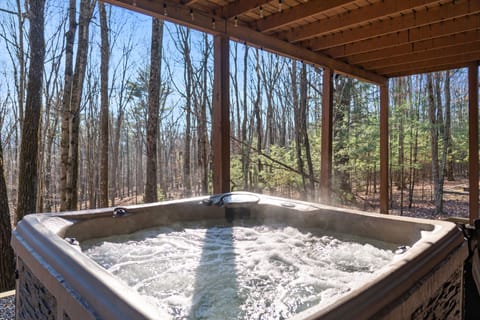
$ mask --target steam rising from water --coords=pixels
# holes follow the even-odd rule
[[[396,245],[332,233],[318,229],[301,229],[278,225],[274,226],[223,226],[204,228],[191,226],[149,229],[129,235],[90,240],[81,244],[84,253],[143,295],[159,309],[159,318],[188,319],[285,319],[314,305],[328,305],[349,291],[369,281],[380,268],[392,261]]]

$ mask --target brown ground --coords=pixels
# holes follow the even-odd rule
[[[468,217],[469,213],[469,204],[468,179],[457,179],[456,181],[444,181],[443,214],[439,215],[435,215],[435,208],[433,200],[433,194],[432,185],[428,183],[420,184],[415,188],[412,207],[408,209],[408,190],[404,190],[403,201],[403,209],[400,205],[401,193],[395,186],[393,190],[393,197],[391,214],[431,219],[443,219],[451,217]],[[359,195],[356,207],[363,210],[378,211],[378,194],[366,196],[364,195]]]

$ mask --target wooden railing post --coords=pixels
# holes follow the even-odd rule
[[[224,35],[220,34],[214,36],[214,82],[213,105],[212,134],[213,162],[213,194],[222,193],[230,191],[230,130],[229,107],[229,39]]]
[[[388,132],[389,128],[388,124],[389,118],[389,85],[387,79],[386,83],[380,84],[380,213],[388,214],[389,205],[389,201],[388,197],[389,193],[388,186],[388,166],[389,160],[388,156],[389,154],[388,150],[389,146],[388,139]]]
[[[479,218],[478,206],[479,186],[479,154],[478,156],[479,149],[478,145],[479,141],[478,136],[478,110],[479,106],[478,95],[478,64],[474,63],[468,67],[469,101],[469,216],[470,224],[473,224],[474,220]]]
[[[323,85],[322,92],[323,90],[322,103],[322,118],[321,165],[320,194],[321,202],[330,203],[331,199],[332,160],[332,158],[333,121],[333,69],[326,67],[323,70]]]

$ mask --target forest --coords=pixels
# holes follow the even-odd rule
[[[213,69],[213,39],[210,35],[107,5],[95,0],[5,0],[0,6],[0,207],[3,227],[9,219],[13,226],[27,213],[73,210],[158,201],[212,193],[212,159],[211,136]],[[230,47],[231,189],[265,193],[318,202],[323,200],[319,193],[322,108],[322,68],[276,55],[232,41]],[[428,217],[467,214],[468,189],[468,92],[465,69],[390,79],[389,150],[389,195],[391,212],[404,215],[420,209]],[[337,74],[334,78],[333,153],[333,204],[378,212],[379,170],[379,91],[377,86]]]

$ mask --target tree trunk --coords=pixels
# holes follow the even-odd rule
[[[69,160],[70,120],[71,122],[71,101],[73,86],[73,54],[76,29],[76,0],[70,0],[69,9],[69,28],[66,34],[64,82],[64,88],[62,104],[61,140],[61,163],[60,186],[60,210],[63,211],[68,210],[69,204],[67,201],[67,194],[71,194],[70,186],[70,182],[68,177],[71,170],[71,164]]]
[[[199,156],[199,165],[201,169],[201,191],[203,195],[208,194],[208,143],[207,120],[208,89],[208,69],[209,47],[208,36],[204,33],[204,53],[202,65],[202,88],[200,108],[200,112],[198,120],[198,134]]]
[[[315,194],[315,182],[313,170],[313,164],[311,154],[310,146],[310,142],[308,134],[308,127],[307,123],[308,113],[308,105],[307,101],[308,95],[307,81],[307,77],[306,64],[302,62],[302,67],[300,81],[300,101],[302,113],[301,117],[302,125],[302,137],[305,147],[305,152],[307,163],[309,178],[309,190],[310,200],[314,198]]]
[[[44,70],[45,45],[44,34],[44,14],[45,0],[31,0],[29,4],[30,30],[29,32],[30,54],[30,63],[28,75],[27,94],[24,123],[22,135],[19,169],[18,196],[17,221],[20,221],[24,215],[34,212],[36,207],[38,168],[38,147],[40,124],[40,115],[42,103],[43,74]]]
[[[337,85],[336,84],[338,94],[337,97],[337,106],[334,110],[333,121],[333,136],[334,140],[333,147],[333,153],[334,157],[333,162],[334,174],[333,174],[339,198],[345,203],[350,201],[351,193],[350,175],[348,169],[349,157],[347,147],[347,143],[349,132],[349,125],[348,120],[349,116],[352,93],[353,80],[349,78],[344,78],[342,77]]]
[[[78,166],[79,164],[78,155],[80,123],[81,102],[87,59],[89,39],[89,27],[96,1],[97,0],[81,0],[80,5],[80,14],[78,26],[79,37],[75,65],[75,70],[71,78],[71,82],[67,84],[67,71],[71,76],[71,63],[68,59],[73,56],[73,42],[67,43],[74,40],[74,33],[70,34],[75,24],[75,13],[72,6],[75,1],[71,0],[70,5],[69,14],[70,26],[67,37],[65,92],[63,107],[64,107],[62,123],[62,175],[61,179],[62,183],[61,210],[72,210],[76,209],[78,200]],[[71,52],[69,47],[70,43],[72,45]]]
[[[298,170],[300,173],[302,181],[302,185],[303,191],[302,193],[305,197],[307,194],[307,188],[305,178],[304,165],[302,156],[303,134],[303,129],[302,127],[303,123],[302,118],[303,112],[302,107],[304,106],[300,102],[298,91],[297,80],[297,62],[292,60],[291,81],[291,87],[292,93],[294,114],[295,136],[295,146],[297,165]]]
[[[4,174],[5,170],[4,165],[2,144],[0,142],[0,258],[0,292],[15,289],[15,256],[10,243],[12,232],[12,227],[11,218],[8,201],[7,187]]]
[[[430,127],[431,141],[432,165],[432,173],[434,189],[435,214],[441,214],[443,210],[442,209],[443,204],[442,200],[443,196],[442,191],[440,185],[439,175],[441,174],[439,164],[438,157],[438,133],[437,110],[437,106],[435,100],[433,85],[433,78],[430,72],[427,76],[427,88],[428,92],[429,112]]]
[[[80,4],[79,35],[78,47],[73,81],[75,90],[72,93],[72,114],[69,157],[70,155],[71,169],[70,175],[71,177],[71,194],[67,198],[69,200],[69,210],[73,210],[77,209],[78,197],[79,157],[80,114],[81,112],[81,103],[85,73],[87,63],[89,43],[89,29],[90,23],[95,6],[97,0],[81,0]]]
[[[256,99],[254,103],[254,110],[253,110],[255,118],[256,125],[257,143],[257,150],[261,153],[262,147],[262,119],[260,110],[261,98],[261,91],[260,84],[261,78],[259,62],[260,63],[259,49],[256,49],[256,64],[257,82],[256,80],[257,86]],[[258,157],[257,164],[257,179],[256,188],[258,192],[262,191],[259,185],[260,174],[263,169],[263,165],[261,161],[260,157]]]
[[[448,181],[455,181],[454,174],[454,158],[452,144],[451,121],[451,105],[450,78],[451,76],[450,71],[446,71],[445,84],[444,93],[445,91],[445,134],[444,138],[445,146],[447,152],[446,157],[446,176]]]
[[[99,6],[101,30],[101,81],[100,85],[101,93],[101,103],[100,126],[100,203],[100,207],[108,207],[109,190],[108,189],[109,185],[108,181],[109,157],[108,153],[109,139],[109,98],[108,87],[109,53],[110,49],[109,44],[109,34],[107,16],[104,2],[99,2]]]
[[[163,34],[163,21],[153,18],[152,23],[151,52],[150,75],[148,89],[148,113],[146,133],[146,138],[147,142],[146,147],[147,158],[146,169],[146,174],[145,195],[144,202],[146,203],[158,201],[157,186],[157,137],[159,117],[160,97],[161,73],[161,61]]]
[[[192,193],[190,161],[191,161],[191,143],[192,139],[191,132],[191,105],[193,89],[192,91],[192,81],[193,71],[190,53],[190,32],[188,28],[180,27],[181,45],[184,61],[185,98],[186,99],[185,110],[185,140],[183,169],[184,173],[183,177],[184,185],[184,193],[185,197],[190,197]]]
[[[18,34],[18,51],[17,55],[18,59],[18,65],[19,73],[18,80],[15,77],[15,81],[18,81],[17,88],[18,105],[19,119],[19,128],[20,132],[23,132],[24,112],[25,96],[25,92],[27,68],[26,58],[25,53],[24,34],[25,16],[22,11],[22,1],[18,0],[16,2],[17,6]]]
[[[420,113],[419,100],[415,104],[412,98],[412,94],[410,94],[410,103],[411,107],[416,106],[414,110],[412,110],[410,120],[412,124],[410,134],[413,145],[411,143],[410,154],[410,182],[408,200],[408,208],[411,209],[413,204],[413,200],[415,184],[416,183],[417,171],[416,167],[418,160],[418,146],[419,124]],[[409,86],[412,88],[412,85]],[[420,82],[417,83],[420,84]]]

